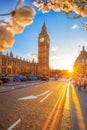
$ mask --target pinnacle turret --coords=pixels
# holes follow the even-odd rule
[[[41,32],[43,35],[43,33],[47,33],[47,29],[45,23],[45,21],[44,21]]]

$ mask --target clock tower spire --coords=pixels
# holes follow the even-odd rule
[[[45,22],[44,20],[44,24],[43,24],[41,33],[43,34],[47,33],[47,29],[45,23]]]
[[[49,75],[49,51],[50,41],[49,36],[47,32],[47,28],[46,27],[45,22],[44,22],[40,33],[38,37],[38,73],[41,75]]]

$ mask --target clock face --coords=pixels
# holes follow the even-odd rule
[[[44,40],[44,38],[40,38],[40,42],[43,42]]]

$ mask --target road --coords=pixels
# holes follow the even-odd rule
[[[2,93],[0,93],[0,130],[13,130],[11,129],[18,130],[59,130],[61,127],[62,118],[65,100],[67,90],[68,82],[50,81],[47,82],[39,83],[35,85],[35,84],[32,85],[28,87],[28,85],[27,83],[27,87],[25,87],[21,89],[14,89],[14,91],[9,91]],[[15,86],[16,88],[18,87],[16,86]]]

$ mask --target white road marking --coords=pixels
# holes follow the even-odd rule
[[[22,98],[17,99],[19,100],[23,100],[32,99],[36,99],[37,97],[38,96],[31,95],[31,96],[24,97]]]
[[[15,126],[21,122],[21,119],[18,119],[15,123],[10,126],[7,130],[12,130]]]
[[[18,100],[25,100],[30,99],[34,99],[38,98],[38,97],[46,94],[50,92],[48,89],[47,91],[41,94],[35,96],[33,95],[21,98],[17,99]]]
[[[53,91],[51,92],[42,99],[40,100],[40,104],[41,103],[49,96],[53,93]]]
[[[37,95],[38,97],[46,94],[50,92],[48,89],[47,91],[41,94]]]
[[[71,84],[69,80],[68,85],[69,88]]]

